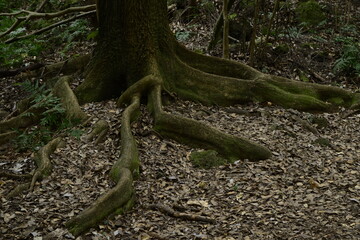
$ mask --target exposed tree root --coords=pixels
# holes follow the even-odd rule
[[[83,121],[87,119],[88,117],[81,109],[79,105],[76,97],[69,85],[68,82],[71,78],[69,76],[65,76],[60,78],[59,78],[52,90],[54,94],[55,95],[61,99],[62,106],[63,106],[66,112],[66,118],[72,120],[76,119],[77,120]]]
[[[264,74],[246,65],[233,61],[202,55],[188,50],[181,46],[176,45],[176,53],[180,60],[177,64],[181,66],[180,69],[183,74],[177,73],[178,78],[177,82],[173,83],[172,89],[187,98],[191,98],[209,104],[215,103],[222,105],[229,105],[236,103],[255,101],[268,101],[287,108],[292,108],[304,111],[310,111],[321,112],[334,111],[339,105],[348,108],[358,108],[360,101],[360,94],[351,92],[340,88],[310,83],[306,83],[295,81],[285,78]],[[220,97],[218,92],[222,92]],[[195,96],[199,93],[200,97]]]
[[[62,138],[55,138],[39,150],[35,157],[35,162],[37,166],[37,168],[34,173],[31,182],[29,190],[32,191],[37,180],[41,179],[47,176],[51,173],[52,167],[52,165],[50,160],[50,156],[59,146],[60,148],[63,143],[61,139]]]
[[[91,206],[74,218],[67,222],[66,226],[73,235],[77,236],[90,228],[106,217],[113,213],[119,214],[129,209],[133,204],[134,200],[133,177],[138,175],[139,171],[139,164],[138,153],[135,141],[131,133],[131,121],[138,111],[140,103],[140,93],[134,95],[130,104],[123,113],[121,131],[121,155],[117,162],[114,165],[110,173],[111,178],[117,183],[115,187],[101,197]]]
[[[0,132],[4,139],[16,136],[15,135],[13,129],[20,129],[28,127],[39,122],[42,117],[41,115],[46,109],[40,106],[42,104],[36,104],[31,106],[26,110],[22,109],[22,107],[16,112],[20,113],[20,114],[0,122]],[[67,119],[71,120],[75,120],[84,121],[89,117],[81,110],[76,97],[71,89],[68,84],[70,77],[66,76],[60,78],[55,85],[52,90],[54,95],[59,97],[63,106],[65,110]],[[24,105],[28,105],[29,100],[26,100]],[[4,141],[1,138],[0,143]]]
[[[227,134],[224,133],[214,128],[197,121],[180,116],[176,116],[166,113],[162,110],[160,86],[156,86],[151,93],[151,97],[150,101],[153,106],[153,110],[155,121],[154,129],[162,135],[190,145],[207,149],[211,149],[215,150],[225,158],[232,160],[241,159],[257,160],[269,158],[271,154],[269,150],[255,143],[245,139]]]
[[[210,223],[216,223],[216,220],[211,218],[194,214],[189,214],[178,212],[168,206],[160,204],[152,204],[147,207],[154,210],[158,210],[165,214],[166,214],[172,217],[184,219],[182,220],[197,221],[198,221]]]
[[[23,128],[29,127],[30,126],[37,122],[41,119],[41,113],[45,110],[43,109],[38,107],[34,105],[35,106],[32,106],[27,110],[19,115],[11,118],[7,120],[0,122],[0,133],[5,133],[14,129]]]
[[[109,130],[109,125],[107,121],[103,120],[99,120],[99,121],[95,123],[93,128],[91,132],[86,136],[85,135],[85,140],[87,141],[91,141],[95,138],[96,138],[95,143],[96,144],[103,142],[106,135]]]
[[[110,171],[110,177],[117,183],[115,187],[101,197],[91,206],[79,215],[69,221],[66,225],[70,231],[76,236],[82,233],[112,213],[119,213],[126,209],[133,204],[134,191],[132,186],[133,180],[139,173],[139,161],[136,143],[131,131],[131,122],[136,116],[139,108],[141,96],[148,96],[148,106],[155,120],[154,129],[163,136],[194,146],[217,151],[223,157],[232,161],[239,159],[259,160],[269,158],[271,153],[267,148],[243,138],[226,134],[212,127],[191,119],[166,113],[162,108],[161,97],[161,91],[173,92],[184,98],[208,104],[229,105],[256,101],[261,102],[271,102],[288,108],[292,108],[304,111],[333,111],[340,106],[349,108],[359,105],[360,95],[352,93],[342,89],[333,87],[299,82],[280,77],[264,74],[246,65],[231,61],[197,54],[176,45],[174,55],[169,58],[165,57],[154,61],[149,64],[146,76],[127,87],[120,97],[117,102],[118,106],[129,104],[122,115],[121,138],[121,156]],[[101,100],[123,90],[121,81],[114,83],[110,72],[97,71],[92,65],[92,70],[88,71],[88,77],[84,84],[77,89],[76,93],[80,98],[81,103]],[[194,219],[193,216],[184,216],[188,219]],[[101,58],[99,65],[104,64]],[[167,212],[174,215],[174,212]]]

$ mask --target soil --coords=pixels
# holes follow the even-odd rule
[[[136,203],[132,210],[124,214],[110,217],[77,239],[234,239],[360,239],[360,113],[340,108],[340,112],[315,114],[280,108],[269,102],[228,107],[206,106],[197,103],[170,98],[165,108],[167,112],[192,118],[216,127],[228,133],[248,138],[269,148],[272,152],[272,158],[260,162],[240,161],[207,170],[193,167],[188,156],[194,151],[201,151],[161,137],[152,130],[152,119],[144,106],[137,121],[131,125],[138,145],[141,163],[140,177],[135,181]],[[52,175],[35,184],[34,192],[27,192],[11,199],[4,198],[11,190],[24,181],[5,178],[0,178],[0,239],[76,239],[65,229],[64,223],[93,203],[99,196],[114,186],[108,175],[112,165],[120,155],[120,120],[124,109],[117,108],[114,100],[84,104],[81,109],[93,117],[88,126],[73,128],[85,132],[80,139],[67,130],[59,133],[65,142],[65,147],[58,149],[51,156],[53,167]],[[316,58],[306,57],[302,48],[290,39],[286,44],[296,46],[286,55],[279,57],[269,54],[259,66],[266,66],[268,72],[299,80],[300,66],[305,66],[310,81],[322,82],[311,73],[317,72],[329,84],[334,84],[357,91],[359,84],[357,77],[342,77],[336,81],[330,67],[332,59],[327,62],[317,62]],[[0,146],[0,168],[19,174],[29,173],[35,168],[32,151],[19,152],[10,145]],[[0,82],[1,107],[8,112],[12,111],[16,103],[24,94],[16,83],[19,78],[3,78]],[[110,130],[104,142],[97,145],[93,142],[87,142],[84,137],[94,123],[101,119],[109,121]],[[215,223],[185,220],[173,217],[148,207],[152,204],[162,204],[182,213],[194,214],[214,219]],[[191,49],[204,49],[209,29],[203,29],[185,43]],[[324,42],[317,46],[327,51],[331,47]],[[243,60],[241,55],[233,52],[233,59]],[[273,64],[266,65],[266,59],[274,59]],[[174,26],[174,30],[185,27],[181,25]],[[300,39],[310,39],[308,34]],[[325,40],[331,35],[322,35]],[[313,56],[307,51],[308,56]]]

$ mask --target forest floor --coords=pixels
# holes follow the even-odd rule
[[[135,207],[127,213],[110,218],[77,239],[225,239],[229,240],[236,239],[360,239],[360,113],[344,109],[334,113],[315,114],[280,108],[269,103],[257,103],[228,107],[208,106],[173,98],[164,109],[168,112],[196,119],[229,133],[250,139],[269,148],[273,154],[271,158],[260,162],[238,161],[232,164],[209,169],[195,168],[189,159],[190,153],[198,150],[161,137],[152,131],[152,119],[146,109],[142,107],[141,116],[132,125],[139,149],[141,164],[140,178],[135,181],[136,197]],[[54,166],[52,174],[35,185],[34,190],[8,200],[4,196],[22,181],[0,178],[0,239],[76,239],[64,228],[64,223],[90,205],[113,186],[108,174],[113,162],[118,159],[120,150],[120,121],[123,110],[115,107],[115,100],[86,104],[81,107],[92,118],[91,125],[101,118],[110,123],[110,131],[103,143],[97,145],[71,135],[66,131],[59,133],[67,144],[50,156]],[[314,71],[327,83],[358,91],[359,85],[356,78],[341,77],[335,83],[329,62],[332,54],[320,60],[308,50],[302,49],[291,38],[287,44],[293,46],[288,54],[279,56],[268,54],[260,68],[269,72],[299,80],[299,71],[307,71],[310,81],[319,82]],[[28,173],[35,168],[32,151],[19,151],[10,145],[0,146],[0,168],[17,173]],[[13,85],[20,80],[16,78],[3,78],[0,82],[1,103],[9,109],[24,96],[19,86]],[[214,219],[216,223],[182,220],[148,208],[152,204],[163,204],[183,213],[195,214]],[[203,49],[208,36],[205,29],[188,39],[187,46],[193,49]],[[317,43],[317,48],[326,51],[332,47]],[[74,127],[86,133],[90,127]],[[312,38],[308,34],[296,41]],[[266,59],[274,59],[268,66]],[[234,53],[233,59],[242,59]],[[174,26],[175,30],[184,26]]]

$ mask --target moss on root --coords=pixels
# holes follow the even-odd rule
[[[191,119],[179,116],[176,116],[166,113],[162,110],[160,85],[153,89],[150,95],[150,100],[154,107],[152,111],[155,119],[155,130],[165,137],[168,137],[189,145],[207,149],[216,150],[222,157],[232,160],[240,159],[259,160],[269,158],[271,154],[267,148],[245,139],[227,134],[224,133],[212,127]]]

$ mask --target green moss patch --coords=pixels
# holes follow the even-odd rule
[[[299,22],[312,25],[317,25],[324,21],[326,17],[320,5],[314,0],[308,0],[310,1],[301,2],[296,9],[296,15]]]
[[[218,166],[223,165],[229,162],[228,160],[219,156],[217,152],[213,150],[208,150],[206,151],[202,151],[192,152],[190,156],[190,160],[192,163],[194,167],[206,169],[210,169],[210,168]]]

